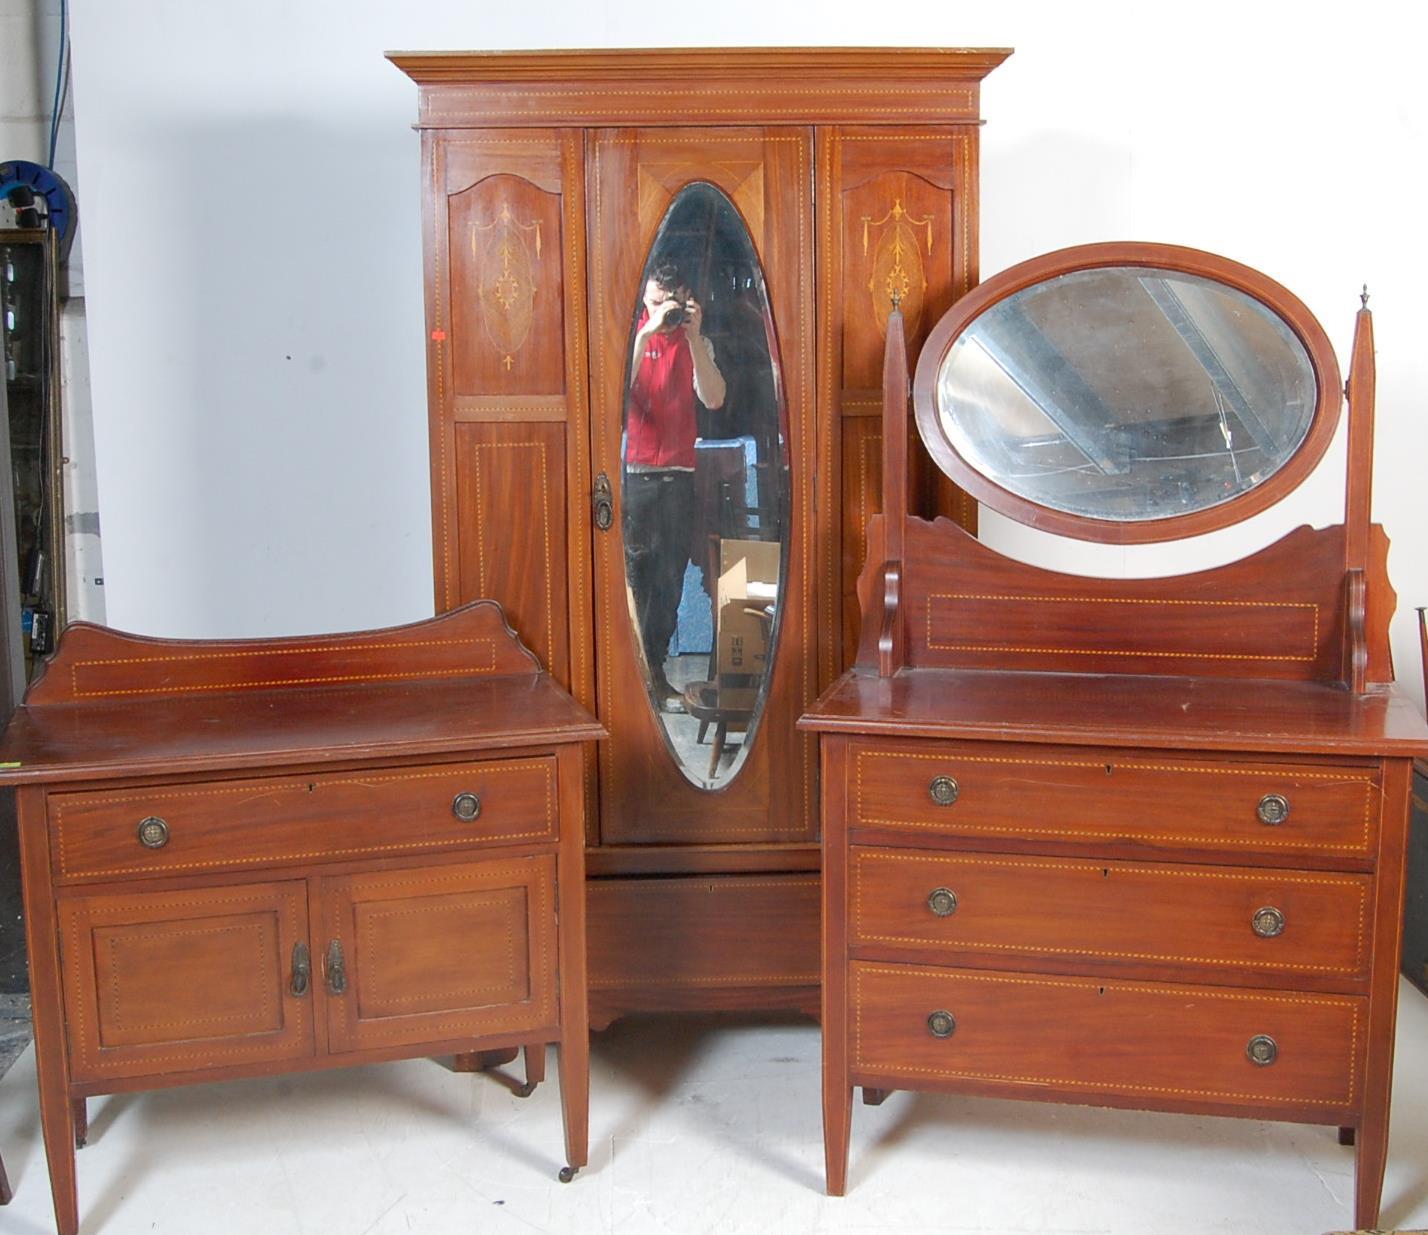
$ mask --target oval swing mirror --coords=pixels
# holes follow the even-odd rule
[[[751,238],[733,202],[712,184],[696,182],[681,189],[665,214],[633,294],[622,448],[622,530],[629,606],[649,702],[672,757],[692,784],[707,791],[723,788],[735,777],[757,733],[777,650],[786,562],[789,498],[786,418],[774,330],[761,267]]]
[[[1304,478],[1322,455],[1337,423],[1341,396],[1336,360],[1321,327],[1299,300],[1262,274],[1214,255],[1172,246],[1124,243],[1085,246],[1047,255],[998,274],[959,302],[931,333],[916,372],[918,428],[940,467],[981,502],[1022,523],[1083,539],[1122,543],[1162,541],[1229,526],[1280,499]]]

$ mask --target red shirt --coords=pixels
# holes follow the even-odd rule
[[[648,336],[629,392],[627,403],[625,463],[644,467],[694,469],[695,463],[696,417],[692,359],[688,337],[682,327],[670,332],[658,331]],[[637,329],[642,329],[648,320],[648,313],[642,315]]]

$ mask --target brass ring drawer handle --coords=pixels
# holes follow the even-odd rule
[[[927,1019],[928,1030],[934,1038],[944,1039],[951,1037],[956,1030],[956,1019],[948,1010],[938,1010],[931,1013]]]
[[[959,794],[959,787],[957,781],[949,776],[938,776],[932,780],[929,786],[929,792],[933,802],[939,806],[949,806],[957,801]]]
[[[938,887],[931,892],[927,899],[928,908],[935,916],[946,917],[955,913],[958,907],[958,899],[954,891],[946,887]]]
[[[478,795],[468,792],[463,792],[455,797],[452,803],[452,811],[456,818],[465,822],[474,821],[481,813],[481,803]]]
[[[1263,795],[1257,806],[1256,814],[1260,822],[1268,826],[1277,826],[1281,824],[1287,819],[1290,809],[1289,801],[1284,795],[1276,793]]]
[[[167,844],[170,838],[170,828],[163,819],[156,816],[148,816],[140,822],[137,829],[137,838],[144,847],[151,849],[161,849]]]
[[[1268,1066],[1276,1062],[1278,1051],[1277,1044],[1273,1038],[1267,1035],[1257,1035],[1249,1040],[1246,1053],[1249,1059],[1257,1066]]]
[[[1252,919],[1252,927],[1256,935],[1263,938],[1273,938],[1283,933],[1285,926],[1285,917],[1282,911],[1272,906],[1266,906],[1257,910]]]

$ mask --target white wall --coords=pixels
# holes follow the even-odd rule
[[[133,630],[189,636],[315,631],[413,619],[430,612],[429,525],[415,87],[381,58],[387,48],[903,43],[1017,47],[984,88],[983,272],[1055,247],[1104,239],[1160,240],[1206,248],[1262,269],[1297,293],[1324,323],[1345,365],[1360,283],[1372,288],[1380,361],[1376,513],[1394,540],[1391,568],[1403,603],[1393,631],[1401,678],[1420,680],[1410,605],[1428,602],[1428,259],[1421,220],[1428,198],[1427,90],[1409,4],[1025,3],[974,6],[910,0],[886,10],[844,0],[781,8],[756,0],[644,7],[558,0],[527,6],[427,0],[401,15],[386,0],[254,0],[242,5],[180,5],[162,0],[74,0],[73,36],[100,491],[111,622]],[[989,535],[1015,552],[1068,569],[1150,574],[1237,557],[1299,523],[1338,520],[1342,442],[1291,500],[1242,527],[1184,548],[1100,549],[1041,540],[989,517]]]

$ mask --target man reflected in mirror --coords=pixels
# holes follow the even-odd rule
[[[724,406],[726,383],[716,363],[712,342],[702,333],[703,311],[675,264],[659,261],[646,283],[633,346],[625,423],[624,533],[627,570],[635,613],[654,695],[661,708],[681,697],[665,676],[665,659],[677,624],[694,514],[694,478],[698,404],[711,411]]]

